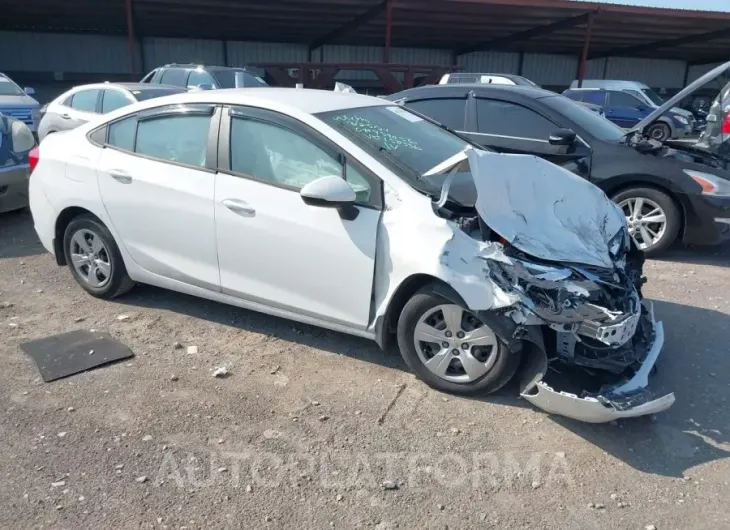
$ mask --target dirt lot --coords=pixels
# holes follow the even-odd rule
[[[596,426],[550,417],[517,398],[514,385],[485,400],[459,399],[432,391],[407,372],[396,353],[383,353],[366,341],[142,285],[115,302],[99,301],[85,294],[38,244],[28,213],[0,215],[0,359],[2,414],[0,418],[0,528],[38,528],[495,528],[636,529],[729,528],[727,505],[730,475],[730,411],[727,400],[730,377],[730,248],[692,252],[677,249],[663,260],[647,262],[647,296],[655,300],[657,316],[665,322],[666,344],[655,387],[676,391],[677,404],[662,416]],[[23,341],[83,327],[108,332],[134,349],[136,358],[52,383],[42,383],[34,363],[18,347]],[[212,376],[213,368],[228,365],[232,374],[223,380]]]

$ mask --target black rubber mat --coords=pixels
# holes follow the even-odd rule
[[[82,372],[110,363],[133,357],[134,353],[125,345],[118,341],[111,338],[107,333],[97,332],[92,333],[84,329],[36,340],[21,344],[20,348],[34,360],[44,381],[48,382]]]

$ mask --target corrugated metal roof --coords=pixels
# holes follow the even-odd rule
[[[625,55],[710,62],[722,61],[730,48],[730,0],[431,0],[426,4],[421,0],[398,0],[394,5],[391,30],[393,48],[472,49],[505,52],[547,53],[558,55],[580,55],[589,11],[594,13],[591,40],[591,54]],[[309,45],[315,41],[320,45],[382,46],[385,39],[385,17],[382,0],[248,0],[244,3],[239,0],[133,0],[136,33],[145,37],[260,41]],[[43,0],[24,0],[4,3],[0,29],[31,31],[126,34],[125,0],[68,0],[62,3]],[[370,12],[375,13],[358,27],[347,28],[349,22]],[[557,24],[555,31],[540,33],[537,38],[530,32]],[[673,44],[672,40],[706,35],[711,37]],[[219,53],[211,50],[204,52],[206,57]],[[639,45],[640,52],[630,51]],[[349,31],[337,31],[345,26]]]

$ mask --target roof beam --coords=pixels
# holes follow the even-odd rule
[[[389,0],[383,0],[372,7],[339,27],[320,37],[312,41],[309,45],[309,49],[313,50],[348,34],[374,19],[385,11]]]
[[[459,55],[476,51],[486,50],[517,42],[522,42],[540,36],[549,34],[558,31],[575,27],[587,23],[592,13],[592,12],[569,18],[560,20],[556,22],[494,39],[473,44],[456,50],[456,54]]]
[[[730,28],[723,29],[706,33],[689,35],[682,37],[662,40],[634,46],[619,48],[615,48],[589,56],[592,59],[614,56],[630,56],[663,48],[676,47],[691,44],[705,42],[730,36]]]
[[[728,61],[728,57],[727,53],[722,55],[712,56],[707,56],[702,59],[693,60],[688,62],[688,66],[695,66],[713,64],[721,64]]]

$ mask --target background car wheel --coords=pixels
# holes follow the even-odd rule
[[[419,291],[406,303],[398,321],[397,335],[400,351],[409,368],[422,380],[432,387],[442,391],[460,394],[488,394],[496,391],[506,384],[516,372],[520,362],[520,354],[509,351],[489,327],[461,305],[453,303],[436,293],[433,287],[429,286]]]
[[[125,293],[134,286],[134,282],[129,278],[120,252],[109,230],[97,218],[90,216],[79,216],[71,221],[64,232],[64,249],[66,261],[76,281],[88,292],[96,297],[110,299]]]
[[[663,123],[656,123],[649,127],[646,134],[652,139],[660,141],[664,141],[670,138],[671,134],[671,129],[667,124]]]
[[[651,257],[667,249],[675,240],[680,229],[681,219],[680,211],[671,197],[661,191],[651,188],[632,188],[621,191],[612,198],[622,209],[627,218],[630,233],[639,248]]]

